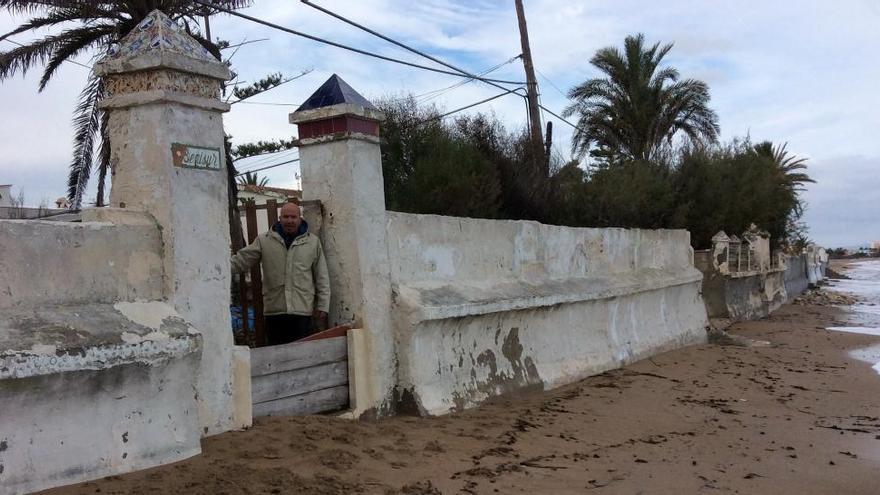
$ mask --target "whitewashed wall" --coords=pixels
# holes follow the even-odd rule
[[[393,306],[398,374],[398,394],[402,407],[433,415],[469,407],[491,396],[518,389],[556,387],[668,349],[705,341],[706,314],[699,292],[702,275],[694,267],[688,232],[675,230],[575,229],[522,221],[496,221],[388,212],[387,233],[392,275]]]

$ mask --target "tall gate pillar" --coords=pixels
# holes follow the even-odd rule
[[[108,114],[112,175],[111,206],[148,212],[157,220],[162,232],[164,273],[164,295],[180,315],[202,333],[202,354],[196,387],[200,423],[204,434],[217,433],[250,423],[250,396],[246,349],[234,351],[228,304],[230,293],[229,237],[227,183],[222,115],[230,106],[220,100],[220,84],[231,76],[228,69],[163,13],[157,10],[150,14],[106,57],[95,66],[103,81],[105,98],[100,105]],[[240,358],[234,381],[235,356]]]
[[[323,239],[331,280],[330,323],[352,323],[355,330],[350,338],[352,408],[356,416],[366,414],[385,415],[393,409],[392,392],[395,378],[394,343],[390,314],[391,286],[386,233],[386,216],[378,124],[385,117],[371,104],[334,73],[296,112],[290,114],[290,122],[298,126],[303,200],[320,200],[324,208]]]

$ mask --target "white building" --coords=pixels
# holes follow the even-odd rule
[[[12,194],[11,190],[12,186],[11,184],[2,184],[0,187],[0,207],[12,207]]]
[[[275,200],[279,208],[287,201],[293,199],[298,201],[302,199],[302,194],[300,190],[263,186],[238,184],[239,209],[243,231],[247,238],[247,226],[246,214],[244,206],[245,202],[252,201],[257,205],[264,205],[270,200]],[[257,215],[257,232],[263,232],[269,229],[266,211],[258,210]]]

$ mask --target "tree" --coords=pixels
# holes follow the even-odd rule
[[[671,49],[673,44],[645,47],[644,35],[626,36],[623,53],[613,46],[600,49],[591,60],[591,64],[602,72],[606,77],[590,79],[570,90],[568,96],[575,101],[565,109],[564,116],[577,116],[577,129],[573,137],[572,150],[580,158],[589,153],[596,157],[610,161],[623,158],[646,161],[652,160],[665,144],[670,145],[675,134],[684,133],[692,142],[716,142],[720,130],[716,113],[708,107],[710,96],[708,87],[704,82],[693,79],[680,80],[679,72],[673,67],[661,67],[661,62]]]
[[[242,176],[237,177],[237,183],[241,185],[253,185],[263,187],[267,185],[269,180],[268,177],[259,178],[256,172],[247,172]]]
[[[27,72],[37,66],[44,67],[38,86],[39,91],[44,90],[61,64],[83,53],[94,53],[98,57],[103,56],[112,44],[120,41],[149,13],[157,9],[175,19],[182,19],[188,32],[190,23],[197,25],[196,17],[213,14],[210,10],[190,0],[31,0],[0,0],[0,8],[14,15],[30,15],[28,20],[10,32],[0,36],[1,40],[17,34],[40,29],[55,29],[54,33],[46,35],[28,44],[0,53],[0,81]],[[97,104],[104,93],[102,80],[91,71],[74,113],[74,150],[68,180],[68,193],[72,208],[80,208],[83,193],[95,165],[99,174],[97,205],[103,205],[104,184],[109,165],[109,147],[107,141],[107,122]],[[233,9],[250,5],[251,0],[213,0],[215,6]],[[189,33],[220,60],[220,52],[217,46],[197,33]],[[101,138],[97,145],[97,154],[95,139],[100,134]]]
[[[789,156],[786,150],[787,142],[781,145],[775,146],[769,141],[765,141],[754,145],[755,152],[759,155],[771,159],[775,165],[779,184],[787,190],[796,195],[803,191],[806,183],[815,183],[815,181],[804,172],[807,167],[806,162],[807,158],[797,158],[793,156]]]

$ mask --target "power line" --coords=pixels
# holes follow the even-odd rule
[[[255,102],[243,101],[239,101],[235,103],[254,105],[258,105],[279,106],[301,106],[303,103],[291,103],[269,102]]]
[[[244,41],[240,43],[234,45],[230,45],[222,48],[219,50],[225,50],[242,46],[249,44],[270,40],[270,38],[262,38],[260,39],[250,40]]]
[[[551,80],[539,70],[540,69],[535,68],[536,72],[544,78],[556,91],[560,93],[563,97],[568,98],[568,96],[559,88],[554,84],[552,80]]]
[[[315,69],[308,69],[304,70],[298,75],[289,77],[281,81],[277,84],[271,87],[263,89],[258,92],[244,97],[229,103],[232,105],[242,102],[254,96],[256,96],[265,92],[276,88],[284,84],[288,83],[292,81],[300,78],[311,73]],[[234,96],[234,93],[230,96]]]
[[[581,128],[562,117],[540,104],[539,103],[539,107],[543,110],[549,113],[555,117],[577,130],[582,130]]]
[[[90,70],[92,70],[92,67],[78,62],[74,60],[69,59],[65,59],[64,62],[66,62],[74,64]],[[25,45],[8,38],[4,38],[4,40],[20,47],[25,47]]]
[[[411,97],[422,102],[441,96],[448,91],[469,83],[474,80],[469,78],[469,79],[455,83],[455,84],[416,95]],[[240,101],[238,103],[255,105],[278,106],[301,106],[301,103],[267,102],[256,102]],[[481,76],[492,72],[503,66],[511,63],[521,56],[517,55],[501,63],[487,69],[479,74]],[[406,100],[409,96],[401,98],[397,98],[393,100]]]
[[[300,0],[305,4],[366,32],[423,57],[456,71],[458,76],[467,76],[471,79],[479,80],[503,90],[508,89],[497,84],[499,82],[511,84],[523,85],[523,82],[502,81],[480,77],[462,69],[391,38],[375,31],[322,7],[312,3],[307,0]]]
[[[414,98],[423,102],[436,98],[454,89],[470,83],[474,81],[473,77],[437,90],[430,91],[416,96]],[[484,76],[498,69],[503,66],[511,63],[520,57],[522,55],[517,55],[480,73],[479,76]]]
[[[248,173],[252,173],[256,172],[270,169],[285,165],[299,161],[301,159],[297,158],[291,160],[275,164],[260,168],[251,170],[237,174],[236,173],[236,177],[244,175]]]
[[[450,115],[473,107],[496,99],[511,93],[513,93],[517,90],[523,88],[514,88],[485,99],[479,101],[468,105],[443,114],[426,119],[419,124],[424,123],[435,120],[438,120]]]
[[[274,151],[267,151],[253,155],[236,159],[234,162],[238,162],[252,158],[257,159],[252,160],[248,163],[241,165],[244,167],[251,167],[258,166],[278,158],[283,154],[287,154],[297,150],[295,148],[288,148]],[[270,155],[272,156],[265,156]]]
[[[418,64],[382,55],[339,43],[298,31],[251,16],[222,7],[215,5],[211,5],[201,0],[192,0],[196,3],[204,6],[208,6],[219,11],[257,23],[268,27],[332,46],[375,58],[408,66],[439,73],[461,77],[463,77],[461,73],[454,72]],[[522,82],[474,77],[474,78],[488,82],[510,84],[522,84]],[[472,77],[469,73],[465,75]]]

